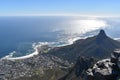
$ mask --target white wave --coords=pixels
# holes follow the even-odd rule
[[[8,55],[2,58],[2,59],[13,60],[18,60],[30,58],[36,55],[38,55],[40,50],[41,46],[46,45],[49,43],[47,42],[40,42],[38,43],[33,43],[33,45],[32,45],[34,50],[36,50],[32,53],[24,56],[18,57],[13,57],[13,56],[15,52],[16,51],[14,51]]]
[[[36,51],[28,55],[20,57],[5,57],[1,59],[13,60],[18,60],[25,59],[35,56],[33,55],[38,55],[39,54],[37,50]]]
[[[114,40],[120,40],[120,38],[114,38]]]
[[[80,37],[76,37],[74,38],[68,39],[67,41],[63,42],[43,42],[33,43],[32,46],[35,51],[32,53],[24,56],[18,57],[13,57],[14,54],[18,52],[14,51],[10,53],[8,53],[10,54],[6,56],[1,59],[14,60],[20,60],[30,58],[34,56],[39,54],[41,47],[41,46],[45,45],[49,45],[51,47],[59,47],[67,45],[73,44],[73,42],[79,39],[80,39]]]
[[[8,58],[13,57],[13,56],[16,52],[17,51],[12,51],[14,52],[8,53],[10,54],[6,56],[1,59]]]
[[[74,37],[76,38],[72,38],[68,40],[69,45],[70,44],[72,44],[77,40],[82,38],[79,37]]]

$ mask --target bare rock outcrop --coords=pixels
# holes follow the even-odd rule
[[[86,73],[85,78],[84,80],[119,80],[120,78],[120,74],[119,76],[120,72],[120,50],[116,50],[111,54],[111,58],[109,59],[104,59],[100,61],[99,61],[95,64],[94,65],[92,68],[88,69]]]

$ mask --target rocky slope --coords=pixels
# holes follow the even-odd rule
[[[98,61],[97,59],[91,58],[82,57],[78,58],[77,62],[74,67],[73,67],[69,73],[60,79],[58,80],[120,80],[120,49],[115,50],[112,54],[111,52],[111,57],[109,58],[103,59]]]
[[[85,79],[83,80],[120,80],[120,50],[116,50],[112,53],[111,58],[102,60],[97,62],[93,67],[88,69],[86,73]]]
[[[77,60],[77,61],[74,67],[72,68],[71,69],[65,76],[59,79],[60,80],[83,80],[85,73],[86,70],[90,67],[92,67],[97,60],[98,59],[93,58],[81,57],[80,56]]]

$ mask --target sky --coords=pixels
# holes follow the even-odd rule
[[[99,15],[106,16],[119,16],[120,12],[120,0],[0,0],[0,16],[18,15],[96,15],[101,16]]]

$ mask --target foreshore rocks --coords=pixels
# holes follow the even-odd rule
[[[84,80],[119,80],[120,78],[120,50],[116,50],[111,54],[111,58],[107,59],[102,59],[104,60],[99,61],[95,64],[94,65],[93,67],[88,69],[85,76]]]

